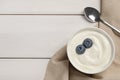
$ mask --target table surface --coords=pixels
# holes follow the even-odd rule
[[[100,11],[100,0],[0,0],[0,51],[0,80],[43,80],[48,61],[52,56],[57,51],[65,45],[66,45],[69,40],[74,34],[80,30],[80,28],[87,27],[97,27],[99,23],[91,23],[86,20],[85,19],[83,15],[83,9],[86,7],[91,6],[89,7],[94,7]]]

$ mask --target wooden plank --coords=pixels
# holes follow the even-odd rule
[[[43,80],[45,73],[48,61],[47,59],[43,59],[37,60],[25,59],[25,60],[23,59],[18,60],[20,59],[15,60],[13,59],[10,60],[6,59],[2,59],[4,60],[0,60],[0,80]]]
[[[83,13],[83,9],[86,7],[89,7],[87,6],[98,8],[96,9],[100,10],[100,0],[0,0],[0,14],[81,14]]]
[[[0,57],[50,57],[58,50],[65,45],[68,41],[80,28],[85,27],[92,27],[97,26],[97,23],[89,23],[89,22],[85,20],[83,16],[37,16],[39,15],[31,16],[32,15],[15,16],[8,15],[6,16],[0,16],[0,53]]]

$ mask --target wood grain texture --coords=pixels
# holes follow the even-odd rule
[[[46,57],[50,58],[55,52],[65,45],[66,45],[69,40],[74,34],[80,30],[80,28],[87,27],[93,27],[97,26],[97,23],[89,23],[89,22],[85,20],[83,16],[37,16],[39,15],[33,16],[29,15],[25,16],[20,16],[16,15],[10,16],[12,15],[6,16],[0,16],[0,53],[0,57]]]
[[[83,10],[85,7],[89,7],[87,6],[98,8],[96,9],[100,10],[100,0],[0,0],[0,14],[83,14]]]
[[[83,14],[83,9],[88,6],[94,7],[100,10],[100,0],[0,0],[0,80],[43,80],[48,61],[50,60],[46,58],[51,58],[52,55],[62,47],[67,44],[67,43],[72,36],[81,28],[86,27],[95,27],[99,24],[95,23],[90,23],[83,18],[83,16],[79,16],[79,14]]]
[[[4,60],[0,60],[0,80],[43,80],[45,73],[45,72],[47,65],[48,61],[47,59],[41,60],[43,59],[39,60],[35,60],[27,59],[29,60],[19,59],[21,60],[17,59],[18,60],[11,59],[13,60],[7,59],[2,59]]]

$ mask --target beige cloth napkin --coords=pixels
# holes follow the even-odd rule
[[[111,66],[106,70],[100,73],[96,74],[88,75],[76,70],[69,62],[69,61],[67,57],[66,50],[66,46],[65,46],[55,54],[49,62],[47,68],[44,80],[120,80],[120,48],[119,50],[120,46],[120,37],[116,36],[112,31],[111,29],[101,23],[100,22],[98,27],[101,28],[107,32],[111,36],[114,41],[116,49],[115,56],[115,58]],[[119,11],[120,7],[120,0],[102,0],[102,5],[100,6],[102,6],[101,10],[102,16],[107,21],[118,28],[120,28],[120,9]]]

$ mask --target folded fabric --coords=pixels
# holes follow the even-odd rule
[[[100,73],[94,74],[86,74],[79,71],[74,68],[70,63],[67,57],[66,47],[65,45],[62,49],[55,53],[55,54],[50,60],[48,64],[44,80],[120,80],[120,48],[119,50],[120,42],[120,37],[114,34],[112,30],[105,25],[101,23],[100,22],[98,27],[106,31],[112,38],[114,42],[116,50],[115,51],[115,58],[111,66],[106,70]],[[101,16],[104,17],[105,20],[111,24],[115,26],[119,29],[120,29],[120,15],[119,17],[120,11],[119,12],[120,4],[120,0],[102,0],[101,3],[102,1],[101,10]]]

